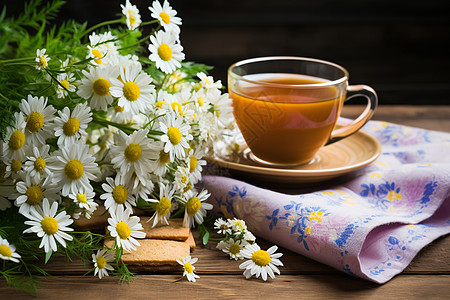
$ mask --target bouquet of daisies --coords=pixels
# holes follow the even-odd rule
[[[23,14],[16,18],[6,18],[6,7],[0,15],[0,134],[0,256],[5,262],[1,273],[8,283],[24,288],[34,289],[34,273],[46,274],[35,262],[44,256],[46,263],[54,253],[69,256],[75,255],[95,263],[95,273],[101,277],[108,275],[108,269],[128,280],[132,275],[121,261],[122,250],[135,250],[139,243],[136,239],[144,236],[140,222],[167,223],[172,213],[183,217],[185,226],[192,227],[203,222],[207,211],[213,207],[204,201],[209,197],[208,191],[194,188],[206,163],[204,158],[233,125],[229,96],[221,91],[222,84],[206,74],[210,67],[199,64],[183,62],[185,57],[179,38],[181,21],[167,1],[154,1],[147,12],[151,20],[143,22],[139,10],[127,0],[122,6],[121,19],[103,22],[92,27],[70,20],[58,26],[48,27],[64,1],[54,0],[42,5],[40,0],[33,0],[26,4]],[[109,235],[115,239],[114,248],[104,248],[102,241],[106,235],[89,232],[74,232],[73,220],[91,217],[99,205],[104,205],[109,215]],[[150,220],[141,220],[133,214],[136,207],[151,209],[154,213]],[[32,282],[17,279],[20,274],[28,274]],[[116,260],[115,269],[109,264]]]

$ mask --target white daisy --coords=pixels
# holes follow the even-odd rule
[[[277,246],[270,247],[267,251],[263,250],[256,244],[247,244],[241,252],[244,258],[249,259],[241,264],[239,267],[241,269],[245,269],[243,274],[247,279],[254,275],[258,278],[261,274],[261,278],[265,281],[267,280],[267,275],[269,275],[272,279],[276,277],[274,273],[281,274],[277,266],[283,266],[282,262],[278,259],[284,254],[280,253],[275,253],[278,248]]]
[[[183,226],[188,227],[194,227],[194,219],[197,224],[202,224],[203,220],[206,215],[206,210],[211,210],[213,207],[213,205],[209,203],[206,203],[203,201],[207,200],[210,195],[207,190],[203,190],[198,194],[190,189],[185,195],[186,200],[184,204],[185,208],[185,213],[183,221]]]
[[[114,78],[111,79],[111,84],[110,91],[111,95],[118,98],[118,106],[124,107],[124,112],[132,112],[137,115],[141,112],[145,112],[153,106],[155,97],[154,95],[155,89],[154,85],[151,84],[152,78],[139,68],[133,66],[125,69],[120,69],[120,76],[121,80]]]
[[[232,230],[238,234],[239,234],[242,232],[243,232],[247,231],[247,227],[244,220],[234,218],[227,221]]]
[[[3,154],[4,158],[16,159],[17,160],[24,161],[26,156],[25,155],[25,149],[26,140],[25,129],[26,125],[23,114],[19,112],[15,112],[14,117],[15,121],[13,126],[9,126],[6,131],[6,134],[4,142],[2,142],[2,146]]]
[[[165,73],[169,74],[175,71],[176,69],[181,67],[180,62],[184,60],[185,56],[183,52],[183,48],[170,33],[167,33],[161,30],[150,36],[151,42],[148,47],[148,48],[151,53],[149,57],[150,60],[156,62],[156,67]]]
[[[93,190],[87,190],[83,187],[82,186],[76,193],[72,193],[68,195],[69,198],[73,200],[73,201],[79,208],[87,210],[91,210],[93,208],[97,208],[98,204],[94,201],[95,193]]]
[[[231,259],[239,260],[240,259],[244,259],[244,258],[241,252],[248,243],[247,241],[243,240],[235,240],[232,238],[229,239],[223,242],[223,240],[218,243],[217,248],[221,250],[229,255]]]
[[[19,177],[23,180],[16,183],[16,187],[17,193],[11,196],[15,200],[15,204],[19,209],[19,213],[25,215],[30,213],[31,208],[37,206],[41,205],[44,199],[46,199],[51,203],[60,200],[58,193],[60,189],[52,184],[51,183],[51,179],[49,180],[38,179],[37,177],[30,177],[26,172],[21,172]]]
[[[59,117],[55,117],[55,136],[58,137],[58,145],[63,145],[67,147],[68,145],[76,143],[80,138],[87,135],[86,130],[90,121],[92,120],[92,113],[89,106],[87,106],[87,103],[81,103],[75,106],[71,113],[69,107],[64,107],[62,111],[58,111]]]
[[[35,67],[36,69],[40,70],[47,67],[48,65],[48,61],[51,59],[45,54],[46,50],[45,48],[42,49],[37,49],[36,52],[36,56],[35,60],[37,63]]]
[[[9,260],[14,262],[19,263],[18,259],[22,257],[16,252],[16,247],[8,242],[7,240],[0,237],[0,258],[4,260]]]
[[[92,58],[93,62],[97,65],[109,65],[111,57],[118,55],[118,47],[116,46],[114,41],[118,38],[114,36],[109,31],[101,34],[92,33],[89,37],[90,43],[91,44],[87,46],[89,51],[87,58]]]
[[[6,179],[7,178],[11,179],[14,181],[20,178],[20,174],[23,170],[24,160],[16,159],[8,157],[7,156],[4,160],[5,167],[6,166],[4,175]]]
[[[161,6],[160,2],[156,0],[152,3],[152,7],[148,7],[151,12],[151,16],[159,21],[161,25],[168,32],[172,31],[178,34],[180,30],[179,26],[183,23],[180,17],[176,17],[177,12],[171,7],[167,0],[165,0],[162,6]]]
[[[134,5],[133,5],[128,1],[130,0],[126,0],[126,2],[125,6],[121,4],[122,10],[122,14],[124,14],[126,18],[126,22],[128,29],[133,30],[138,27],[141,23],[141,17],[139,13],[139,9]]]
[[[107,249],[100,249],[102,250],[98,250],[96,254],[92,254],[92,260],[94,264],[95,271],[94,272],[94,277],[98,272],[99,279],[102,279],[102,277],[109,276],[107,269],[111,271],[115,269],[108,263],[115,261],[115,254],[114,252]]]
[[[57,97],[59,98],[63,98],[67,96],[68,95],[68,91],[73,93],[76,89],[75,85],[72,83],[76,80],[75,79],[74,75],[69,73],[60,73],[62,74],[58,74],[57,79],[59,83],[57,86]]]
[[[57,251],[57,247],[56,240],[65,248],[66,244],[65,240],[72,241],[74,238],[64,231],[73,231],[73,228],[67,227],[73,223],[73,221],[65,211],[63,211],[56,215],[58,208],[58,203],[54,202],[50,207],[49,201],[45,198],[42,202],[42,206],[35,206],[30,209],[30,213],[26,217],[30,219],[30,220],[23,222],[27,225],[32,226],[22,233],[37,233],[37,236],[42,238],[39,248],[44,247],[44,250],[47,254],[50,250]]]
[[[234,118],[233,117],[233,109],[231,100],[228,93],[221,94],[220,90],[212,90],[209,94],[210,98],[209,100],[212,106],[214,115],[222,126],[228,126],[228,124],[233,122]]]
[[[50,147],[48,144],[45,144],[40,147],[32,147],[31,152],[32,152],[28,157],[27,155],[28,160],[24,163],[24,171],[29,174],[30,177],[35,178],[38,182],[42,178],[49,179],[52,174],[48,166],[48,162],[50,157],[49,153]]]
[[[206,165],[207,164],[206,160],[202,160],[201,158],[203,158],[204,154],[203,150],[199,147],[199,148],[195,149],[195,152],[192,148],[189,153],[186,161],[188,166],[189,166],[189,172],[191,176],[192,184],[195,184],[201,180],[202,176],[202,167]]]
[[[23,99],[19,105],[20,110],[23,112],[26,123],[26,131],[25,129],[26,141],[27,143],[31,143],[36,146],[41,144],[45,144],[45,140],[53,136],[53,126],[52,122],[54,118],[54,114],[56,111],[52,105],[47,106],[47,98],[41,97],[34,97],[28,94],[27,100]]]
[[[61,187],[61,192],[64,197],[71,193],[76,193],[80,188],[84,188],[86,190],[92,190],[89,180],[95,179],[99,169],[94,157],[88,153],[89,149],[89,146],[81,142],[67,145],[67,147],[63,147],[56,151],[52,157],[50,169],[54,172],[54,179],[58,187]]]
[[[127,251],[137,250],[136,246],[140,246],[139,242],[134,238],[145,238],[146,233],[138,230],[144,230],[140,222],[140,218],[136,216],[130,216],[132,213],[132,211],[128,209],[124,209],[122,205],[119,205],[114,213],[114,211],[110,212],[111,216],[108,220],[109,226],[106,228],[109,230],[112,237],[116,238],[117,245]]]
[[[193,136],[189,133],[190,125],[185,123],[182,118],[176,118],[174,112],[169,112],[160,122],[160,127],[164,134],[161,137],[161,141],[165,142],[164,152],[169,153],[170,157],[170,161],[174,161],[175,158],[183,159],[186,156],[185,149],[190,148],[188,141],[192,140]]]
[[[153,223],[152,227],[155,227],[159,223],[164,223],[169,225],[168,218],[170,218],[171,211],[172,205],[172,200],[175,190],[170,184],[166,185],[160,182],[159,186],[160,188],[159,199],[147,199],[148,202],[156,203],[155,208],[155,212],[151,218],[146,222],[150,222],[153,218]]]
[[[189,282],[196,282],[196,279],[201,277],[194,273],[195,267],[192,265],[198,261],[198,258],[191,258],[191,256],[189,256],[185,258],[177,259],[177,261],[178,263],[183,266],[183,271],[184,269],[183,275],[184,277],[185,275]]]
[[[232,230],[227,220],[223,220],[222,218],[217,218],[214,224],[214,229],[218,230],[217,233],[220,234],[231,234],[231,230]]]
[[[115,145],[111,146],[111,151],[112,159],[111,161],[115,168],[119,169],[126,182],[130,181],[133,174],[136,174],[138,180],[145,186],[148,179],[149,174],[153,168],[153,162],[157,157],[157,151],[158,147],[154,145],[153,141],[147,137],[148,131],[147,129],[141,129],[128,136],[121,131],[119,131]]]
[[[176,171],[174,175],[175,175],[174,184],[177,190],[181,193],[186,192],[191,189],[193,185],[191,177],[191,175],[189,172],[189,168],[178,166]]]
[[[118,173],[114,180],[110,177],[106,178],[107,183],[103,183],[102,186],[103,190],[107,193],[100,195],[101,199],[105,200],[104,204],[106,209],[110,212],[115,210],[116,212],[117,206],[124,206],[126,209],[133,210],[132,207],[136,205],[136,200],[131,193],[129,189],[123,182],[122,178]]]
[[[202,87],[208,90],[209,89],[220,89],[222,88],[222,84],[220,80],[215,82],[212,76],[209,76],[203,72],[200,72],[196,74],[199,79],[201,80],[200,83]]]
[[[131,112],[125,112],[123,106],[116,105],[107,109],[107,115],[106,113],[107,118],[111,120],[112,122],[124,124],[132,124],[133,122],[133,118],[137,115],[135,115]]]
[[[82,78],[80,86],[78,88],[77,95],[87,100],[90,100],[90,107],[93,109],[106,111],[107,107],[112,104],[113,98],[110,93],[111,79],[119,77],[119,69],[115,67],[107,66],[108,67],[89,68],[89,72],[85,70],[81,71],[86,78]]]
[[[164,176],[168,170],[167,164],[171,162],[169,153],[164,152],[164,143],[157,141],[159,142],[155,142],[155,146],[159,146],[158,150],[155,152],[159,154],[155,163],[154,173],[159,176]]]

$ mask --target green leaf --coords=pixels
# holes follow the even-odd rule
[[[50,259],[52,255],[52,251],[50,248],[50,251],[46,253],[45,258],[45,264],[47,264],[47,263]]]
[[[210,235],[208,231],[206,231],[203,236],[202,241],[203,245],[204,245],[206,246],[209,240],[209,237]]]

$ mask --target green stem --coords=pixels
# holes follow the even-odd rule
[[[120,23],[122,23],[122,17],[121,19],[106,21],[95,25],[91,27],[85,31],[81,34],[80,38],[84,37],[85,35],[98,28],[101,27],[108,25]]]
[[[34,60],[35,57],[26,57],[24,58],[17,58],[2,60],[0,60],[0,64],[5,63],[14,62],[18,62],[30,60]]]
[[[139,25],[140,27],[156,23],[159,23],[159,20],[156,19],[156,20],[149,21],[145,22],[143,22]]]

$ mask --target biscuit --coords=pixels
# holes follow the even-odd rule
[[[187,243],[189,245],[190,249],[194,249],[196,246],[195,240],[193,235],[191,231],[190,230],[189,236],[187,240],[184,242]]]
[[[183,219],[173,218],[175,219],[169,219],[169,225],[163,224],[158,224],[156,227],[152,228],[153,221],[146,223],[144,215],[141,219],[141,223],[144,229],[143,231],[146,233],[146,238],[152,239],[171,240],[182,241],[186,241],[189,237],[190,231],[190,227],[183,227]]]

